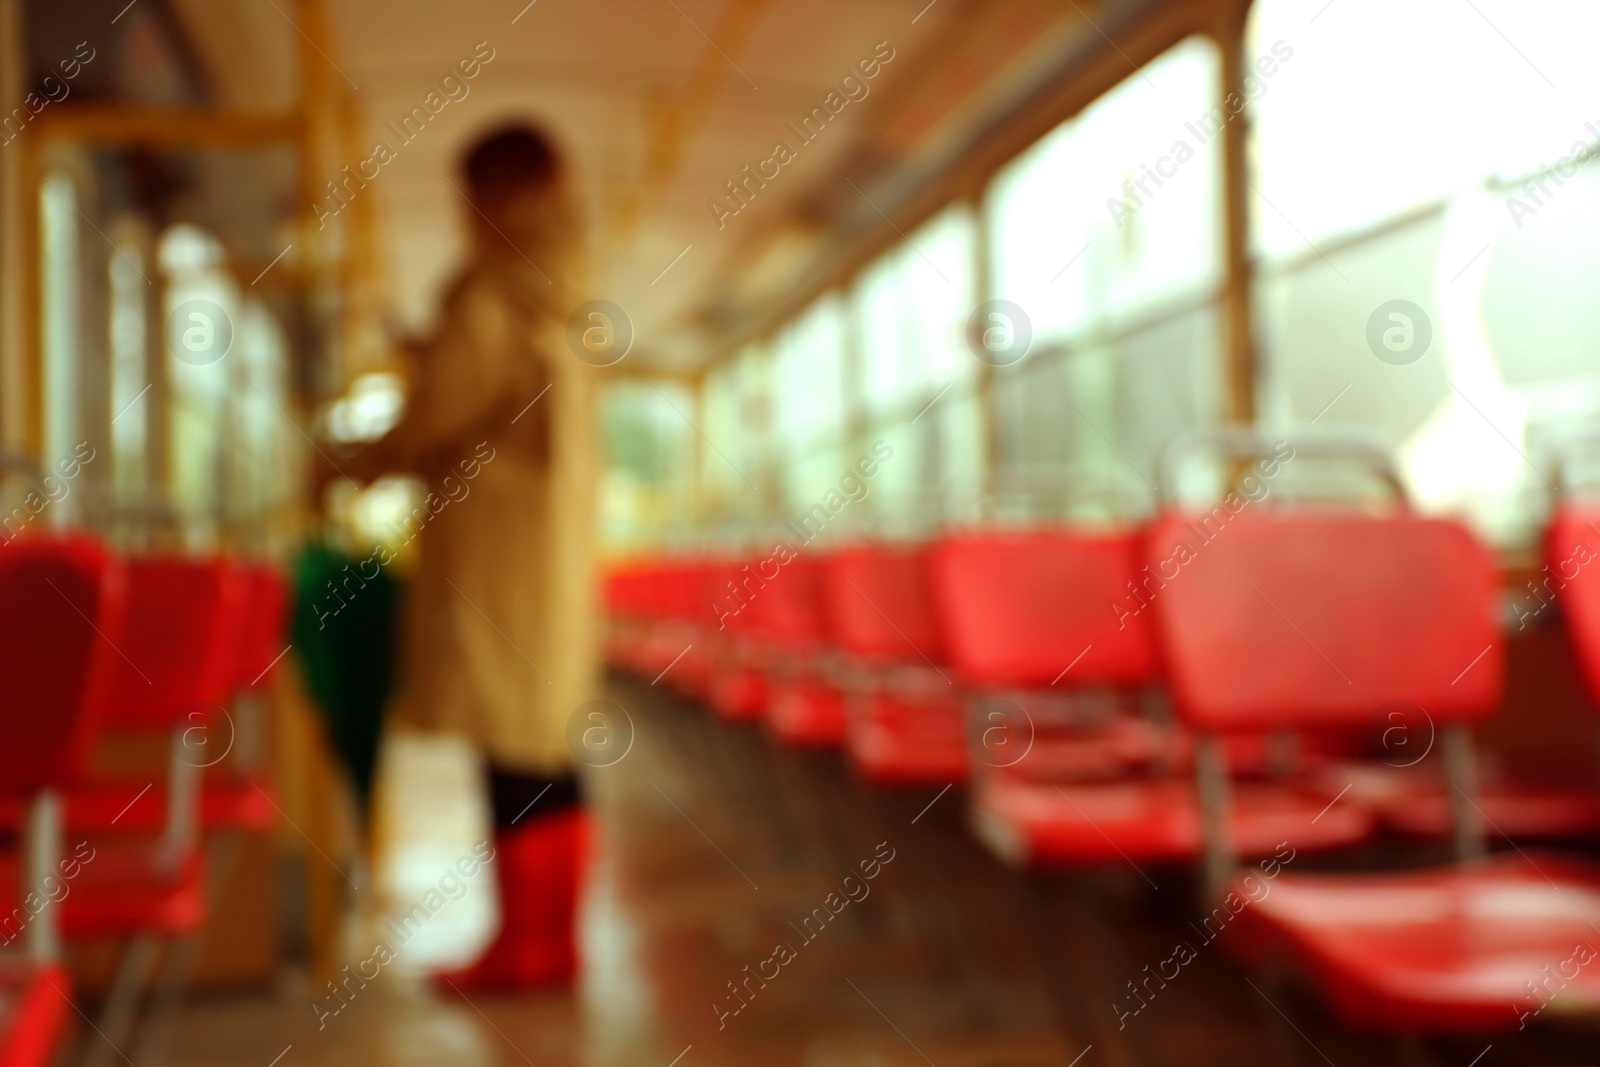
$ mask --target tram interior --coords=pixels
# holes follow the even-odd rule
[[[0,764],[0,1064],[298,1067],[330,1063],[1035,1067],[1238,1064],[1583,1065],[1600,1049],[1600,607],[1600,538],[1600,8],[1555,0],[9,0],[0,4],[0,660],[7,666]]]

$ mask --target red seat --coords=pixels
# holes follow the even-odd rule
[[[83,537],[43,537],[11,543],[0,556],[0,658],[6,667],[8,707],[17,709],[7,722],[6,744],[0,746],[0,789],[12,797],[23,797],[59,783],[79,769],[115,695],[115,683],[121,664],[118,649],[129,599],[129,574],[95,542]]]
[[[1568,631],[1581,675],[1593,704],[1600,708],[1600,564],[1600,505],[1567,500],[1558,507],[1548,529],[1545,544],[1546,570]]]
[[[757,596],[759,575],[751,579],[743,573],[742,564],[726,561],[708,567],[704,577],[707,600],[718,623],[707,635],[711,663],[706,683],[707,701],[717,714],[727,720],[739,722],[757,720],[763,716],[769,701],[768,676],[754,632],[761,599]]]
[[[9,680],[7,744],[0,746],[0,795],[23,806],[34,797],[20,849],[0,855],[0,895],[25,907],[6,909],[0,919],[6,942],[21,936],[28,952],[11,951],[0,969],[0,1067],[43,1067],[51,1061],[68,1019],[70,984],[56,957],[61,908],[34,903],[75,887],[64,876],[83,872],[60,859],[59,829],[43,796],[69,779],[85,755],[109,697],[116,638],[121,636],[126,596],[125,573],[99,545],[83,537],[36,537],[10,544],[0,556],[0,669]],[[37,867],[23,868],[19,856],[38,856]]]
[[[206,916],[205,869],[201,853],[193,849],[163,850],[145,839],[113,839],[87,843],[76,876],[66,881],[66,892],[56,905],[60,932],[69,939],[144,934],[178,937],[198,929]],[[0,885],[16,885],[20,876],[15,854],[0,854]],[[20,896],[0,894],[0,917],[17,915],[24,902]]]
[[[998,775],[984,781],[982,802],[975,806],[972,821],[978,836],[1002,859],[1017,866],[1132,861],[1187,862],[1203,854],[1202,818],[1192,782],[1185,777],[1054,784]],[[1266,782],[1241,785],[1226,828],[1230,842],[1243,857],[1269,856],[1285,840],[1301,851],[1341,847],[1371,834],[1372,814],[1360,804],[1329,804],[1333,796],[1296,782]]]
[[[836,746],[843,742],[845,727],[845,696],[838,688],[825,680],[812,677],[797,677],[774,681],[765,716],[767,724],[774,734],[787,743],[798,746]]]
[[[767,667],[768,691],[765,718],[768,727],[782,742],[799,746],[835,746],[843,743],[845,730],[843,695],[821,670],[828,637],[820,584],[822,565],[812,554],[790,558],[756,588],[748,609],[754,612],[749,631]]]
[[[1092,536],[1060,528],[977,531],[947,535],[933,545],[930,558],[934,607],[947,653],[961,683],[976,690],[1043,689],[1057,685],[1127,687],[1143,686],[1152,678],[1155,664],[1147,612],[1130,610],[1133,582],[1140,577],[1139,538],[1134,532]]]
[[[868,780],[880,784],[926,785],[966,781],[968,774],[968,754],[963,704],[958,696],[939,691],[937,682],[915,689],[895,689],[891,683],[858,696],[859,707],[847,710],[847,751],[853,766]]]
[[[37,964],[22,960],[10,960],[0,965],[0,1067],[41,1067],[52,1062],[56,1045],[70,1020],[69,979],[65,970],[59,964]]]
[[[1513,776],[1486,765],[1481,769],[1476,803],[1491,832],[1513,840],[1551,840],[1589,836],[1600,830],[1600,792],[1594,781],[1564,782]],[[1416,838],[1448,835],[1453,823],[1451,796],[1434,760],[1394,767],[1369,762],[1333,764],[1324,771],[1325,782],[1336,789],[1351,786],[1350,795],[1374,807],[1385,827]],[[1584,581],[1582,560],[1600,555],[1600,536],[1588,525],[1595,516],[1570,506],[1558,512],[1546,535],[1547,572],[1561,585]],[[1553,594],[1561,598],[1570,627],[1597,625],[1595,620],[1585,620],[1581,596],[1568,596],[1563,587]],[[1580,669],[1590,671],[1580,658]]]
[[[255,567],[238,570],[220,609],[232,619],[219,618],[216,632],[223,640],[196,651],[232,660],[225,673],[214,674],[202,669],[185,681],[181,663],[169,664],[170,653],[162,651],[148,662],[149,667],[122,665],[120,683],[131,698],[112,702],[106,725],[113,732],[152,732],[145,689],[160,684],[173,694],[174,707],[188,712],[171,724],[184,729],[189,750],[184,757],[202,768],[219,761],[232,743],[233,725],[204,712],[209,704],[228,719],[224,704],[231,689],[247,689],[263,681],[283,651],[284,591],[276,570]],[[63,797],[65,827],[76,833],[157,833],[171,820],[165,779],[96,777],[74,783]],[[198,825],[206,830],[254,832],[272,828],[275,816],[269,782],[257,777],[212,775],[201,784],[198,800]],[[25,807],[18,799],[0,797],[0,829],[14,829],[21,825]],[[190,610],[172,601],[162,603],[137,601],[135,612]],[[204,581],[179,596],[195,598],[192,610],[206,610]],[[135,562],[136,599],[144,596],[143,563]],[[160,582],[171,564],[162,561],[149,584]],[[174,640],[189,643],[177,647],[195,648],[193,631],[186,638],[175,633]],[[230,650],[226,640],[230,632],[239,637]],[[183,565],[201,567],[201,576],[213,564]],[[201,746],[214,743],[217,755]],[[139,644],[130,638],[123,650]],[[150,678],[148,687],[140,674]]]
[[[245,624],[247,574],[225,562],[152,557],[127,562],[127,624],[120,638],[104,725],[107,731],[174,734],[207,729],[238,683],[239,648]],[[89,779],[69,790],[65,806],[87,822],[68,825],[78,830],[128,832],[130,839],[104,845],[105,858],[85,865],[85,881],[63,903],[63,928],[67,933],[180,935],[198,928],[205,918],[204,869],[197,834],[176,837],[179,825],[199,830],[199,813],[173,812],[165,799],[165,781],[149,781],[150,793],[128,808],[128,827],[108,811],[117,798],[139,794],[125,782],[106,785]],[[159,838],[149,834],[150,816],[134,813],[143,804],[162,808],[165,815],[184,819],[162,824],[168,832]],[[175,748],[172,759],[180,772],[197,774],[209,755]],[[214,792],[213,810],[220,815],[229,805]]]
[[[1246,957],[1261,963],[1272,957],[1294,961],[1312,973],[1337,1013],[1351,1025],[1400,1033],[1520,1029],[1525,1015],[1538,1015],[1547,1001],[1553,1014],[1600,1007],[1600,969],[1592,965],[1597,939],[1593,926],[1600,917],[1600,865],[1545,853],[1508,853],[1481,863],[1440,870],[1348,876],[1283,873],[1271,886],[1269,895],[1243,909],[1229,938]],[[1573,959],[1587,945],[1588,959]]]
[[[714,671],[708,685],[708,702],[721,717],[734,722],[760,720],[768,704],[768,687],[765,673],[757,667],[741,664],[720,664]]]
[[[76,783],[63,795],[65,827],[76,833],[158,833],[166,827],[170,818],[166,789],[144,777],[118,780],[99,779]],[[206,830],[252,832],[266,831],[275,825],[276,813],[267,784],[250,779],[219,778],[208,778],[202,785],[199,796],[199,823]],[[0,796],[0,828],[13,830],[21,826],[26,808],[19,798]]]
[[[1167,516],[1153,528],[1151,556],[1170,557],[1173,543],[1189,544],[1189,558],[1155,603],[1176,709],[1188,725],[1209,735],[1248,730],[1366,729],[1385,705],[1399,700],[1423,709],[1440,732],[1454,771],[1471,755],[1466,724],[1489,713],[1499,701],[1504,656],[1496,624],[1496,570],[1488,553],[1461,524],[1409,515],[1258,509],[1233,515],[1224,529],[1196,545],[1195,526],[1182,516]],[[1542,970],[1593,937],[1600,901],[1591,869],[1553,860],[1495,859],[1487,863],[1398,874],[1323,875],[1281,870],[1273,880],[1222,877],[1233,856],[1224,819],[1211,819],[1205,827],[1215,891],[1247,935],[1230,940],[1251,959],[1272,958],[1297,971],[1319,988],[1349,1025],[1412,1031],[1512,1028]],[[1567,983],[1563,1007],[1600,1008],[1600,982]],[[1232,813],[1224,779],[1214,782],[1213,808]],[[1469,819],[1459,840],[1470,848],[1481,828]]]
[[[245,609],[242,619],[235,679],[236,686],[241,689],[264,685],[272,671],[281,661],[288,645],[287,633],[288,587],[282,572],[276,567],[259,563],[243,567],[245,587]]]
[[[921,547],[866,543],[836,550],[822,564],[820,579],[826,620],[833,642],[853,659],[864,684],[851,700],[846,728],[846,748],[853,765],[867,779],[881,783],[936,784],[963,781],[967,775],[967,750],[962,699],[948,673],[941,669],[945,656],[927,587],[927,550]]]
[[[1156,664],[1150,603],[1165,582],[1143,570],[1139,534],[1087,535],[1060,528],[963,533],[937,543],[931,558],[935,603],[950,661],[962,684],[1002,694],[998,721],[1005,754],[977,751],[977,759],[992,766],[973,784],[971,817],[982,839],[1008,862],[1027,864],[1097,863],[1121,859],[1186,860],[1201,852],[1200,814],[1185,776],[1191,762],[1184,737],[1132,714],[1127,692],[1154,681]],[[1308,783],[1266,782],[1253,786],[1251,809],[1236,816],[1232,829],[1252,853],[1273,848],[1289,825],[1309,825],[1332,797]],[[1371,816],[1356,804],[1318,819],[1300,847],[1336,847],[1364,839],[1371,831]],[[1236,762],[1262,764],[1260,737],[1241,738]]]
[[[1586,836],[1600,828],[1600,792],[1592,783],[1568,784],[1519,781],[1484,767],[1475,801],[1490,831],[1513,840],[1549,840]],[[1319,775],[1325,787],[1336,791],[1350,785],[1349,796],[1373,808],[1383,826],[1412,837],[1442,837],[1452,832],[1453,809],[1440,774],[1433,762],[1400,768],[1364,761],[1330,763]]]

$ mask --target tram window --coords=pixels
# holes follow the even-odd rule
[[[170,483],[172,499],[190,525],[189,533],[203,542],[215,536],[224,503],[225,451],[234,438],[227,416],[230,361],[239,325],[239,300],[236,284],[223,268],[224,251],[217,239],[195,226],[179,225],[170,228],[160,239],[158,255],[167,284],[163,305],[169,388]]]
[[[111,372],[110,405],[113,485],[118,491],[140,493],[148,483],[147,453],[149,375],[146,362],[147,316],[147,269],[139,249],[128,242],[119,242],[119,249],[109,255]]]
[[[862,273],[855,295],[855,315],[860,343],[867,414],[875,419],[909,408],[912,415],[946,384],[970,381],[977,367],[965,343],[966,320],[976,299],[973,267],[976,233],[971,211],[957,204],[924,224]]]
[[[1574,142],[1595,139],[1586,124],[1600,119],[1600,69],[1593,64],[1591,44],[1600,33],[1600,7],[1582,0],[1548,0],[1533,5],[1515,0],[1478,0],[1476,11],[1449,0],[1419,0],[1401,5],[1378,0],[1343,1],[1319,14],[1312,25],[1300,0],[1257,0],[1252,7],[1246,57],[1266,57],[1273,72],[1252,101],[1254,179],[1253,228],[1257,250],[1268,258],[1303,251],[1310,242],[1361,230],[1496,175],[1522,175],[1569,153]]]
[[[843,317],[840,301],[832,294],[824,296],[777,334],[772,349],[777,386],[774,398],[777,418],[776,431],[791,448],[832,441],[842,434],[844,423],[842,404],[842,371]]]
[[[707,513],[724,517],[731,512],[732,497],[742,488],[738,476],[718,451],[738,450],[743,440],[741,421],[741,400],[735,368],[725,364],[707,374],[701,393],[701,428],[714,447],[701,443],[699,459],[700,487]]]
[[[1217,120],[1204,121],[1217,105],[1218,61],[1216,46],[1206,38],[1190,38],[1168,50],[1020,156],[995,178],[989,200],[996,295],[1021,305],[1032,319],[1036,338],[1070,337],[1139,313],[1176,295],[1213,291],[1222,276],[1219,178],[1221,138]]]
[[[979,365],[966,344],[967,319],[977,301],[974,269],[978,231],[971,209],[959,203],[934,216],[862,273],[853,292],[851,318],[860,350],[863,413],[869,437],[862,445],[880,442],[894,453],[874,476],[866,510],[876,510],[881,517],[903,517],[915,522],[956,477],[955,491],[970,495],[976,478],[950,452],[959,447],[979,448],[979,436],[970,424],[971,407],[962,405],[975,381]],[[840,464],[854,463],[860,456],[840,454]]]
[[[828,293],[776,334],[771,351],[775,387],[772,398],[776,419],[773,429],[784,489],[785,509],[790,512],[804,512],[824,489],[838,479],[837,455],[845,427],[843,404],[843,371],[844,317],[842,304],[837,296]]]
[[[68,174],[58,171],[50,173],[40,188],[40,206],[43,295],[42,324],[43,333],[44,447],[46,457],[70,456],[82,435],[76,410],[79,386],[81,233],[76,184]]]
[[[691,517],[681,510],[688,497],[682,491],[688,466],[689,434],[695,431],[684,420],[693,417],[691,396],[684,387],[664,381],[658,384],[624,384],[605,391],[601,415],[607,462],[603,496],[604,517],[611,540],[638,541],[650,530],[664,530]]]
[[[280,324],[264,302],[246,299],[241,305],[234,351],[230,355],[230,442],[227,454],[232,469],[225,483],[228,495],[227,512],[237,542],[248,545],[257,544],[273,532],[270,522],[276,516],[278,506],[292,500],[296,493],[294,466],[285,446],[293,447],[292,430],[285,424],[283,412],[289,410],[287,371],[287,342]],[[390,405],[391,420],[399,412],[397,398]],[[368,380],[385,376],[367,375]]]
[[[773,446],[771,428],[770,374],[769,349],[756,343],[743,349],[727,368],[727,409],[729,420],[726,437],[716,436],[702,450],[709,483],[717,487],[721,502],[720,513],[731,517],[748,517],[760,514],[767,501],[769,479],[776,476],[768,466]]]
[[[1535,216],[1524,218],[1520,226],[1508,216],[1501,219],[1488,260],[1483,295],[1484,322],[1507,383],[1528,389],[1532,406],[1552,420],[1600,413],[1600,377],[1594,355],[1600,348],[1600,317],[1594,301],[1594,280],[1600,276],[1600,162],[1581,166],[1558,187],[1547,182],[1553,194]]]
[[[1196,37],[1180,42],[1040,141],[997,175],[987,195],[995,297],[1017,303],[1033,323],[1033,349],[1021,362],[996,371],[997,465],[995,488],[1004,496],[1053,497],[1076,508],[1075,494],[1089,498],[1090,510],[1125,512],[1149,506],[1156,457],[1171,436],[1184,428],[1216,422],[1221,412],[1219,318],[1214,307],[1223,272],[1221,239],[1219,58],[1213,41]]]
[[[1410,493],[1424,509],[1464,513],[1482,533],[1500,544],[1526,543],[1535,537],[1549,484],[1536,464],[1543,438],[1600,414],[1600,378],[1589,366],[1600,325],[1581,283],[1595,268],[1594,238],[1600,234],[1600,164],[1585,160],[1600,142],[1600,76],[1585,46],[1600,28],[1600,11],[1589,4],[1484,2],[1477,13],[1437,1],[1396,6],[1365,0],[1331,7],[1308,33],[1303,9],[1287,0],[1262,0],[1254,5],[1246,55],[1280,54],[1274,72],[1252,101],[1253,242],[1260,261],[1255,302],[1263,381],[1260,407],[1267,422],[1357,425],[1380,435],[1399,455]],[[1397,344],[1426,336],[1427,348],[1386,358],[1368,341],[1369,324],[1397,299],[1417,308],[1395,320]],[[1365,59],[1355,76],[1347,58],[1359,50]]]

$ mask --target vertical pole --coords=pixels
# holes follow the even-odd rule
[[[25,839],[25,872],[24,885],[43,900],[50,901],[50,895],[45,889],[46,879],[55,874],[62,833],[62,805],[59,795],[46,789],[33,798],[28,811]],[[37,962],[54,962],[60,958],[61,948],[55,913],[51,905],[47,903],[25,928],[25,940],[30,957]]]
[[[841,326],[840,390],[838,400],[842,414],[840,422],[843,441],[849,453],[848,462],[868,453],[872,428],[868,417],[863,317],[863,310],[857,298],[858,287],[852,286],[840,290]],[[866,499],[868,519],[878,514],[881,494],[872,493]]]
[[[171,499],[170,440],[169,424],[170,388],[166,342],[166,277],[159,262],[160,234],[141,224],[139,248],[151,284],[145,286],[144,327],[144,353],[146,378],[150,385],[149,392],[138,403],[145,406],[145,461],[138,502],[142,508],[149,508],[152,516],[165,514]],[[141,531],[141,538],[150,538],[156,522],[152,517],[151,527]]]
[[[40,459],[43,452],[43,388],[41,223],[38,196],[41,178],[38,137],[22,136],[17,144],[16,220],[21,269],[19,282],[20,370],[21,444],[27,455]]]
[[[1450,795],[1456,857],[1462,863],[1482,860],[1486,854],[1483,825],[1478,802],[1478,778],[1475,752],[1470,728],[1463,723],[1453,723],[1440,730],[1441,751]]]
[[[170,741],[168,772],[168,810],[162,845],[175,862],[198,845],[200,838],[199,813],[201,778],[201,767],[190,761],[204,755],[204,749],[198,754],[187,749],[186,738],[190,730],[181,726],[174,728]],[[200,733],[207,733],[210,727],[202,727]]]
[[[301,263],[297,299],[301,313],[308,318],[303,335],[315,338],[309,350],[297,353],[305,363],[293,379],[293,409],[303,410],[329,380],[330,341],[337,332],[329,297],[337,283],[330,257],[330,245],[318,224],[314,207],[322,198],[324,148],[333,143],[334,107],[328,56],[333,54],[322,0],[299,0],[297,12],[300,31],[297,58],[300,129],[298,151]],[[312,968],[319,981],[337,973],[339,953],[338,935],[346,904],[344,876],[308,852],[308,919]],[[304,831],[316,850],[336,849],[335,796],[330,759],[306,720],[285,735],[292,748],[288,761],[307,764]]]
[[[1257,367],[1252,320],[1252,266],[1250,254],[1248,146],[1250,113],[1246,108],[1222,127],[1225,268],[1223,307],[1225,343],[1226,422],[1250,427],[1255,422]],[[1224,8],[1218,35],[1221,57],[1220,99],[1225,101],[1231,93],[1244,100],[1246,5],[1238,4]]]
[[[1228,832],[1228,818],[1230,803],[1230,786],[1227,762],[1219,739],[1214,734],[1206,733],[1196,737],[1194,754],[1196,783],[1203,829],[1204,849],[1205,898],[1202,902],[1202,910],[1209,908],[1223,892],[1233,871],[1234,856]]]
[[[25,323],[29,313],[28,294],[38,262],[27,260],[27,222],[31,201],[30,185],[25,181],[24,146],[6,144],[0,152],[0,431],[0,443],[11,449],[31,450],[37,445],[29,422],[35,397],[30,380],[32,354]],[[13,101],[22,99],[25,62],[21,3],[0,3],[0,100]]]
[[[983,446],[979,483],[978,514],[982,515],[987,501],[992,497],[997,479],[1000,456],[998,421],[996,417],[994,389],[995,368],[986,361],[979,361],[978,374],[976,385]],[[994,280],[992,230],[988,198],[981,189],[969,194],[974,217],[975,237],[973,244],[974,299],[977,305],[996,298]]]
[[[686,519],[691,526],[698,529],[712,517],[707,499],[704,467],[708,456],[698,432],[689,432],[688,437],[689,447]],[[692,413],[697,425],[703,425],[707,404],[708,375],[703,368],[694,374],[688,383],[694,407]]]

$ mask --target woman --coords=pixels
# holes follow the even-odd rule
[[[547,136],[521,124],[489,133],[468,152],[462,166],[472,238],[468,261],[449,293],[437,339],[422,349],[403,420],[342,468],[366,480],[388,472],[411,472],[429,483],[430,504],[406,523],[421,529],[419,569],[406,594],[398,718],[427,728],[467,734],[483,746],[488,763],[504,924],[497,941],[472,970],[452,979],[459,985],[523,986],[573,977],[576,961],[572,924],[587,833],[566,735],[567,719],[599,688],[591,570],[598,472],[594,425],[595,371],[564,348],[565,318],[576,301],[567,285],[578,252],[578,226],[564,167]]]

